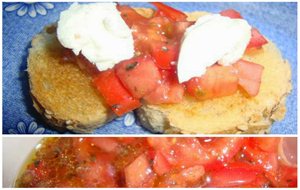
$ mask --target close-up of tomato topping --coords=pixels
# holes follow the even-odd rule
[[[99,71],[95,71],[96,68],[81,55],[75,59],[81,68],[88,73],[94,78],[94,85],[106,102],[118,116],[122,115],[137,108],[141,105],[139,102],[145,102],[149,104],[170,104],[179,103],[183,100],[184,96],[190,96],[199,101],[233,95],[239,90],[243,91],[246,97],[250,98],[256,96],[259,92],[263,72],[264,68],[261,65],[244,60],[239,60],[228,67],[216,63],[206,68],[206,72],[201,76],[194,77],[185,82],[179,83],[177,73],[177,64],[180,52],[182,40],[187,29],[195,24],[195,21],[188,21],[186,13],[162,3],[154,2],[151,3],[154,7],[152,15],[144,16],[134,9],[126,5],[117,4],[117,8],[120,12],[122,18],[131,30],[134,43],[135,56],[129,59],[121,61],[109,70]],[[257,29],[252,27],[251,32],[251,37],[247,49],[260,48],[268,42],[260,33]],[[220,12],[220,15],[234,19],[244,19],[238,11],[232,9],[228,9]],[[74,59],[67,50],[63,59],[70,60]],[[108,76],[108,80],[104,79]],[[110,80],[113,76],[114,80]]]
[[[156,9],[152,15],[148,17],[143,16],[134,9],[128,6],[118,4],[117,8],[121,13],[122,18],[131,29],[134,41],[135,53],[135,57],[122,61],[114,66],[111,71],[101,71],[97,73],[91,71],[90,67],[83,67],[94,75],[94,84],[109,105],[113,108],[117,105],[121,107],[113,110],[119,116],[135,109],[141,104],[137,103],[142,100],[149,104],[167,104],[180,103],[186,95],[192,96],[199,101],[233,95],[240,89],[245,92],[246,97],[253,97],[258,95],[263,71],[263,66],[243,60],[240,60],[231,66],[224,66],[216,64],[209,67],[203,76],[195,77],[184,83],[178,83],[177,68],[176,69],[182,39],[186,29],[195,23],[187,20],[187,15],[183,12],[162,3],[153,2],[152,4]],[[252,28],[251,33],[251,38],[247,48],[260,48],[268,42],[259,32],[256,28]],[[105,72],[115,72],[114,76],[121,83],[117,86],[103,85],[100,81]],[[241,14],[232,8],[219,13],[223,16],[226,16],[232,19],[242,19]],[[118,96],[122,96],[128,98],[115,98],[111,102],[112,94],[107,91],[118,92]],[[132,96],[132,98],[127,97]]]
[[[287,160],[297,160],[297,139],[292,137],[172,137],[127,137],[86,137],[84,138],[48,138],[43,141],[41,146],[34,154],[33,160],[29,161],[16,183],[18,187],[258,187],[297,187],[297,162],[287,161],[282,161],[283,156]],[[282,152],[283,146],[288,152]]]

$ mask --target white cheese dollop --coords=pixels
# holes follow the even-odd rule
[[[77,56],[80,52],[101,71],[111,68],[120,61],[133,57],[134,53],[134,43],[132,34],[130,29],[122,18],[119,11],[117,9],[115,3],[102,3],[82,4],[74,3],[66,10],[61,13],[58,23],[57,33],[58,39],[63,46],[72,50]]]
[[[206,72],[206,68],[218,62],[220,64],[226,66],[234,63],[242,57],[249,42],[251,37],[251,27],[244,19],[233,19],[216,14],[208,15],[199,18],[194,25],[190,26],[186,31],[183,38],[179,55],[177,68],[178,78],[180,83],[187,81],[194,77],[200,77]]]

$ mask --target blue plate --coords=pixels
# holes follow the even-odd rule
[[[43,29],[43,27],[58,20],[59,13],[69,7],[70,3],[3,3],[3,64],[2,68],[3,76],[3,133],[8,134],[54,134],[58,132],[48,128],[37,113],[33,108],[29,93],[28,78],[26,72],[26,59],[28,54],[28,50],[32,38]],[[240,12],[249,23],[259,29],[260,32],[277,44],[283,55],[290,62],[292,69],[292,80],[293,90],[287,99],[287,113],[284,120],[273,124],[271,133],[276,134],[297,134],[297,60],[297,3],[208,3],[200,2],[198,3],[167,3],[176,8],[185,11],[205,11],[217,13],[222,10],[232,8]],[[137,124],[133,113],[129,113],[123,117],[117,119],[103,127],[94,131],[95,134],[149,134],[150,132],[144,129]],[[151,5],[146,3],[128,3],[132,6],[141,7],[151,7]]]

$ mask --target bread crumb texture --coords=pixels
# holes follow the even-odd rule
[[[76,64],[62,61],[62,52],[63,48],[57,40],[55,31],[55,25],[52,25],[45,28],[43,32],[34,37],[32,41],[32,47],[30,50],[28,60],[28,70],[30,82],[31,92],[34,101],[34,105],[39,112],[45,116],[50,123],[59,127],[67,128],[76,132],[89,132],[99,125],[103,124],[112,119],[113,115],[104,102],[104,101],[92,85],[92,81],[91,77],[82,72]]]

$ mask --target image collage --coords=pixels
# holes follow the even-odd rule
[[[110,1],[78,2],[69,1],[65,2],[25,2],[7,1],[1,2],[2,18],[2,156],[2,182],[0,188],[198,188],[298,188],[298,88],[297,43],[298,31],[298,1],[281,1],[272,2],[202,2],[114,2]]]

